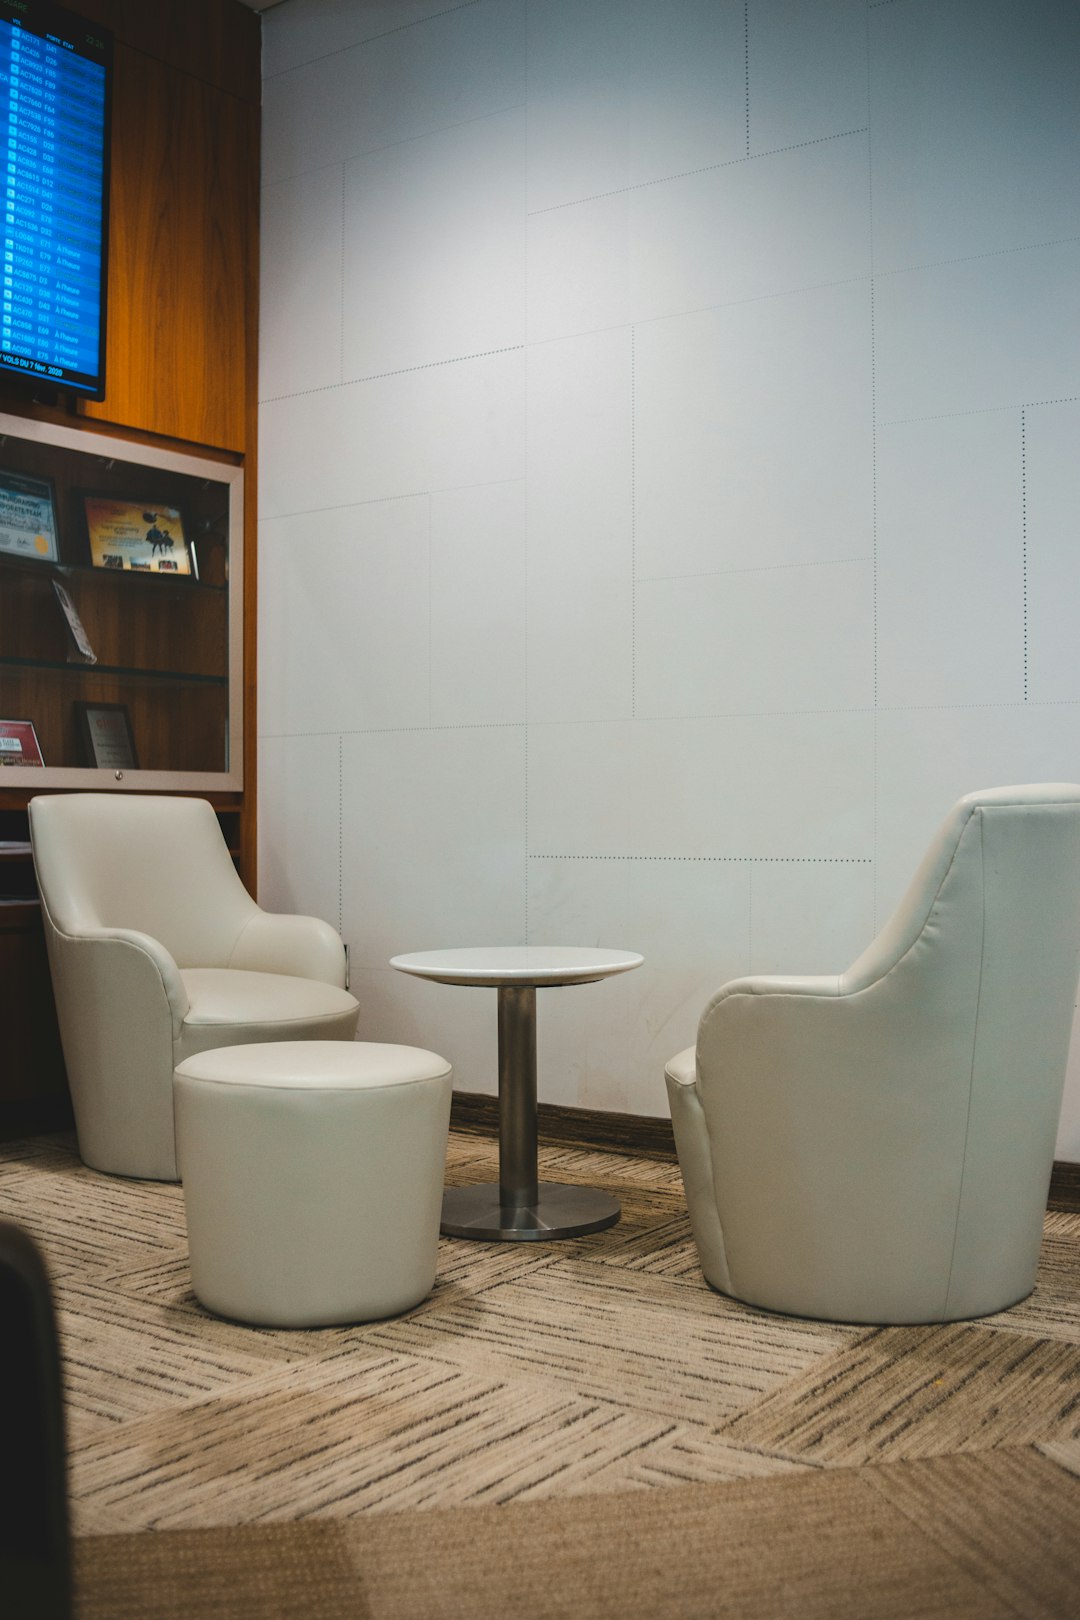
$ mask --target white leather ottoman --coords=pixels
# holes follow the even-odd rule
[[[452,1066],[432,1052],[403,1046],[337,1041],[298,1041],[234,1046],[202,1052],[179,1065],[173,1075],[178,1161],[184,1191],[194,1292],[209,1311],[260,1325],[305,1327],[376,1319],[406,1311],[425,1297],[434,1283],[451,1094]]]

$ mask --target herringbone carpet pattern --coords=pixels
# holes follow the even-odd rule
[[[114,1554],[131,1569],[138,1531],[201,1532],[227,1549],[232,1528],[311,1519],[341,1527],[334,1556],[373,1558],[369,1516],[387,1515],[385,1534],[408,1543],[417,1509],[448,1546],[497,1544],[500,1525],[564,1544],[572,1521],[611,1541],[637,1523],[629,1544],[641,1548],[673,1511],[717,1516],[766,1568],[771,1549],[753,1541],[775,1512],[879,1525],[879,1553],[892,1559],[896,1604],[859,1608],[857,1572],[850,1604],[801,1584],[800,1614],[1080,1614],[1080,1213],[1048,1213],[1039,1286],[1025,1303],[974,1325],[878,1329],[793,1320],[750,1310],[709,1290],[696,1264],[677,1166],[611,1153],[542,1149],[541,1176],[603,1187],[621,1200],[623,1219],[608,1231],[570,1242],[517,1246],[442,1240],[437,1286],[428,1300],[401,1319],[299,1333],[253,1329],[211,1318],[190,1294],[181,1189],[96,1175],[82,1166],[68,1137],[0,1144],[0,1214],[21,1223],[43,1246],[55,1285],[64,1353],[73,1515],[88,1594]],[[710,1613],[679,1597],[677,1564],[653,1585],[652,1610],[554,1598],[536,1569],[536,1600],[520,1614]],[[447,1163],[450,1184],[491,1178],[498,1170],[494,1143],[453,1134]],[[917,1543],[958,1581],[920,1608],[901,1568]],[[460,1612],[399,1589],[394,1600],[341,1612],[414,1616]],[[745,1615],[788,1614],[780,1599],[756,1608],[744,1591]],[[997,1501],[1013,1535],[985,1530]],[[180,1534],[157,1544],[168,1547],[196,1559]],[[447,1592],[462,1573],[452,1559],[443,1571]],[[128,1613],[87,1600],[89,1616]],[[964,1517],[965,1492],[977,1492],[981,1508]],[[461,1614],[488,1614],[475,1592]],[[144,1592],[129,1612],[151,1614]],[[310,1615],[322,1612],[303,1581]]]

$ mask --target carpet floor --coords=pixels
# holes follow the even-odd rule
[[[101,1176],[83,1168],[68,1136],[0,1144],[0,1214],[23,1225],[43,1245],[56,1291],[63,1350],[79,1612],[83,1620],[254,1620],[468,1620],[739,1615],[741,1620],[887,1616],[1080,1617],[1080,1212],[1048,1212],[1038,1287],[1026,1301],[996,1317],[959,1325],[880,1329],[772,1317],[714,1294],[698,1270],[676,1165],[611,1153],[542,1148],[541,1176],[602,1187],[620,1199],[623,1219],[607,1232],[553,1245],[487,1245],[443,1239],[434,1293],[405,1317],[353,1327],[291,1332],[248,1328],[209,1317],[191,1295],[180,1188]],[[493,1142],[452,1134],[447,1182],[490,1180],[497,1167]]]

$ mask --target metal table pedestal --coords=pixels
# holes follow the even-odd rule
[[[571,1237],[601,1230],[617,1222],[621,1211],[616,1199],[590,1188],[537,1181],[536,989],[531,985],[506,984],[498,986],[499,1118],[500,1181],[446,1190],[443,1201],[441,1231],[450,1236],[509,1241],[537,1241]]]

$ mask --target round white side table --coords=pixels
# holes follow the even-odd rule
[[[636,953],[585,948],[528,946],[436,950],[395,956],[389,965],[404,972],[450,985],[495,987],[498,992],[499,1109],[499,1182],[449,1189],[444,1193],[441,1230],[447,1235],[489,1240],[532,1241],[565,1238],[602,1230],[619,1220],[618,1201],[595,1189],[537,1181],[536,988],[590,983],[640,966],[644,958]]]

